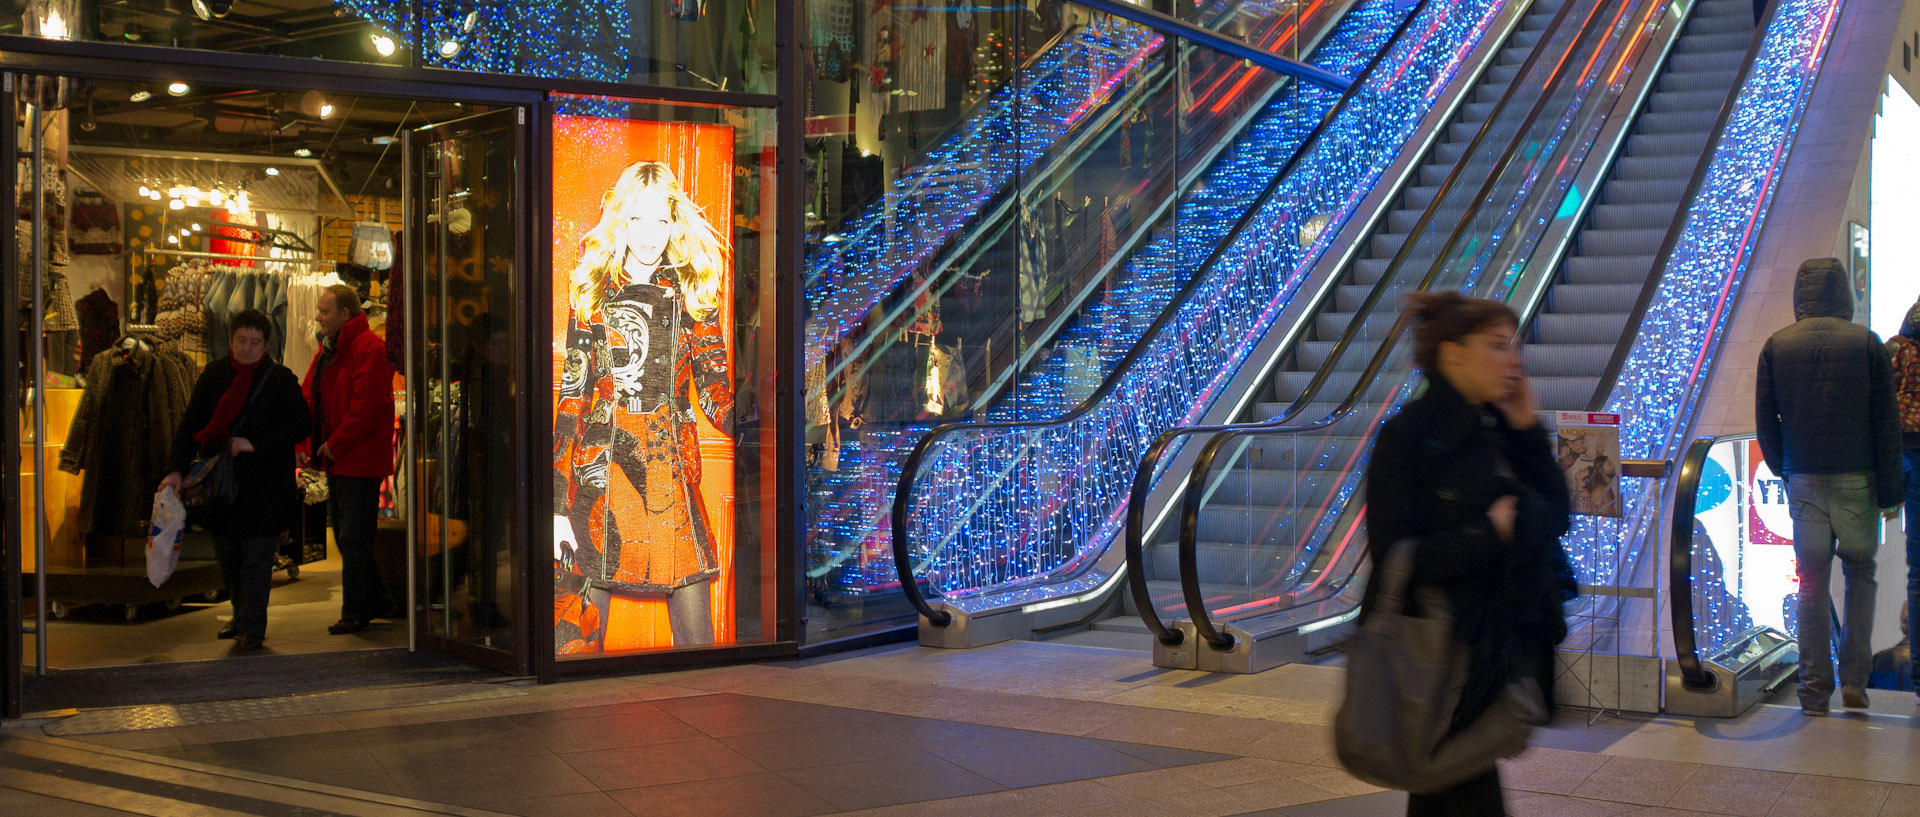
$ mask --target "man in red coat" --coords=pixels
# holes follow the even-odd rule
[[[363,631],[374,618],[394,618],[400,615],[381,578],[373,553],[380,485],[392,473],[392,437],[395,419],[392,391],[393,372],[385,358],[385,343],[370,331],[368,318],[362,313],[357,292],[350,286],[334,285],[319,296],[316,316],[322,344],[307,373],[303,388],[313,416],[312,462],[328,473],[330,521],[343,563],[343,600],[341,618],[327,629],[334,635]]]

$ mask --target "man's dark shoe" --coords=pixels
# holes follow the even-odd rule
[[[328,627],[328,632],[333,635],[350,634],[364,630],[370,625],[367,620],[343,619],[337,621]]]
[[[1869,701],[1868,696],[1864,689],[1858,686],[1848,685],[1843,685],[1841,689],[1843,704],[1847,709],[1864,709],[1869,707]]]
[[[230,623],[221,629],[217,635],[217,639],[224,640],[237,638],[238,634],[236,627]]]
[[[243,651],[256,651],[262,648],[264,644],[264,638],[260,635],[246,634],[238,637],[238,648]]]

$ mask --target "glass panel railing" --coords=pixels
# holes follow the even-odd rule
[[[1828,48],[1841,3],[1836,0],[1782,0],[1769,6],[1769,16],[1746,61],[1745,73],[1722,113],[1724,121],[1697,174],[1682,222],[1675,224],[1659,264],[1655,288],[1636,311],[1637,334],[1621,343],[1626,348],[1602,411],[1622,414],[1621,454],[1628,459],[1675,460],[1682,451],[1758,238],[1767,220],[1782,170]],[[1577,517],[1564,543],[1582,584],[1652,587],[1665,555],[1659,550],[1663,496],[1660,484],[1631,479],[1622,486],[1623,518]],[[1643,628],[1664,627],[1651,603],[1619,600],[1618,618]]]
[[[1094,568],[1118,531],[1127,491],[1126,471],[1155,434],[1204,412],[1223,379],[1231,376],[1274,314],[1291,299],[1308,270],[1402,146],[1497,14],[1492,4],[1458,0],[1426,3],[1378,62],[1393,69],[1371,72],[1357,83],[1348,102],[1261,197],[1258,204],[1201,267],[1204,271],[1156,319],[1095,393],[1059,421],[948,426],[920,443],[895,506],[895,554],[906,554],[901,573],[918,577],[950,606],[998,605],[1067,594],[1106,583],[1112,571]]]
[[[987,408],[1022,412],[1034,390],[1016,382],[1013,373],[1050,348],[1046,342],[1074,321],[1111,303],[1157,308],[1141,287],[1183,274],[1169,271],[1175,225],[1197,217],[1230,223],[1252,197],[1245,189],[1271,176],[1338,93],[1289,81],[1206,47],[1153,48],[1121,90],[1089,109],[1106,123],[1075,134],[1072,150],[1013,175],[1006,198],[981,207],[949,202],[946,208],[972,219],[931,264],[906,278],[909,289],[885,297],[808,369],[810,627],[823,636],[909,613],[884,550],[886,512],[901,465],[914,441],[939,422]],[[1260,17],[1242,3],[1228,28],[1244,30],[1255,44],[1315,43],[1312,60],[1336,67],[1365,63],[1380,46],[1383,1],[1356,6],[1313,1]],[[826,320],[834,308],[810,297],[810,328]],[[871,258],[861,275],[900,270]],[[1076,370],[1098,383],[1093,364]],[[1056,385],[1063,394],[1077,388],[1071,381]],[[1065,353],[1086,363],[1085,349]],[[1110,328],[1118,319],[1100,312]]]
[[[1580,172],[1626,83],[1614,66],[1634,63],[1666,4],[1648,0],[1574,6],[1572,34],[1554,30],[1529,75],[1508,95],[1523,102],[1496,110],[1484,131],[1489,140],[1474,142],[1455,174],[1484,179],[1480,184],[1444,185],[1292,409],[1278,419],[1222,432],[1209,441],[1194,469],[1180,533],[1181,556],[1197,571],[1182,595],[1190,610],[1203,602],[1208,616],[1193,616],[1203,634],[1227,620],[1257,616],[1338,593],[1357,566],[1362,540],[1352,523],[1360,509],[1347,507],[1360,488],[1368,444],[1379,424],[1419,386],[1400,306],[1410,291],[1451,290],[1479,297],[1508,298],[1517,280],[1509,271],[1522,270],[1574,177]],[[1226,583],[1208,573],[1202,551],[1217,561],[1227,553],[1248,566]]]

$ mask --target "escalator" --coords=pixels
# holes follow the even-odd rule
[[[970,327],[971,353],[1014,362],[980,367],[1003,374],[965,402],[989,412],[1024,413],[1047,410],[1049,389],[1008,377],[1015,368],[1042,368],[1036,360],[1058,359],[1056,337],[1068,337],[1092,314],[1104,341],[1125,343],[1150,321],[1127,317],[1157,311],[1232,225],[1340,96],[1334,91],[1282,78],[1196,45],[1181,52],[1181,76],[1139,103],[1149,121],[1163,121],[1176,136],[1160,155],[1143,156],[1131,146],[1136,134],[1120,131],[1094,143],[1048,179],[1059,185],[1103,185],[1118,192],[1122,221],[1103,231],[1107,248],[1074,247],[1061,254],[1049,307],[1010,323],[1017,310],[1006,290],[976,300],[971,324],[955,317],[967,271],[979,268],[1028,270],[1031,247],[1010,218],[978,226],[956,258],[957,279],[929,284],[916,304],[902,313],[900,336],[863,337],[861,349],[836,357],[813,385],[828,395],[842,395],[859,384],[868,410],[858,428],[844,432],[831,468],[814,468],[808,488],[813,541],[808,580],[817,606],[830,615],[835,601],[900,595],[891,565],[870,558],[872,539],[885,536],[884,519],[894,482],[912,444],[948,412],[927,406],[936,390],[912,391],[902,400],[888,365],[901,358],[916,366],[940,345],[934,328],[913,340],[920,324]],[[1379,53],[1407,12],[1389,0],[1363,0],[1328,16],[1306,63],[1336,74],[1355,75]],[[1309,36],[1297,19],[1251,27],[1260,36],[1283,39]],[[1014,342],[982,348],[978,335],[1014,337]],[[1009,256],[1021,258],[1018,264],[995,263]]]
[[[1431,1],[1408,16],[1405,31],[1357,82],[1335,113],[1321,124],[1235,219],[1188,217],[1162,245],[1177,269],[1193,263],[1194,277],[1146,310],[1125,293],[1105,299],[1069,324],[1061,338],[1105,339],[1120,324],[1125,341],[1081,355],[1096,370],[1080,396],[1060,385],[1086,364],[1065,353],[1040,358],[1023,372],[1015,393],[1041,394],[1045,409],[1063,418],[945,425],[919,442],[894,495],[892,565],[900,584],[928,620],[981,622],[1003,611],[1018,612],[991,625],[948,628],[967,644],[1025,635],[1022,617],[1110,598],[1119,554],[1110,548],[1126,486],[1120,474],[1150,434],[1205,406],[1209,379],[1230,372],[1246,351],[1238,340],[1300,292],[1303,270],[1331,247],[1334,234],[1357,209],[1384,172],[1409,160],[1397,156],[1432,107],[1460,93],[1456,72],[1471,77],[1493,60],[1494,46],[1518,24],[1519,10],[1490,3]],[[1199,317],[1216,323],[1206,335],[1184,331]],[[1210,240],[1190,248],[1187,222]],[[937,609],[924,601],[923,587],[940,596]],[[1152,284],[1149,265],[1139,279]]]
[[[1500,222],[1469,214],[1444,253],[1400,253],[1443,260],[1418,285],[1508,300],[1529,323],[1527,359],[1546,407],[1628,413],[1621,456],[1659,459],[1683,433],[1701,379],[1770,199],[1775,180],[1824,50],[1835,5],[1817,0],[1791,0],[1774,9],[1765,38],[1754,35],[1748,6],[1711,0],[1695,7],[1683,24],[1660,29],[1672,45],[1646,51],[1652,86],[1621,95],[1586,155],[1553,162],[1553,183],[1526,205],[1489,195],[1481,212],[1526,208],[1529,216]],[[1369,296],[1392,329],[1365,343],[1368,314],[1348,321],[1343,343],[1368,347],[1365,367],[1343,364],[1338,344],[1289,407],[1254,409],[1277,420],[1185,431],[1205,442],[1179,488],[1182,512],[1165,533],[1140,525],[1133,539],[1136,605],[1157,637],[1156,662],[1244,673],[1303,659],[1338,642],[1357,609],[1365,552],[1363,477],[1372,431],[1417,388],[1396,304],[1381,309],[1378,288]],[[1646,632],[1648,609],[1636,591],[1656,560],[1658,492],[1635,480],[1624,482],[1624,519],[1580,517],[1565,542],[1584,589],[1579,615],[1588,647],[1625,655],[1629,632]],[[1730,638],[1716,644],[1732,651],[1776,653],[1777,643],[1761,638]],[[1458,240],[1477,237],[1488,247],[1459,273]],[[1144,578],[1157,567],[1178,571],[1178,597]],[[1144,477],[1167,465],[1149,459],[1138,472]],[[1711,117],[1692,110],[1716,97]],[[1744,50],[1727,52],[1743,36]]]

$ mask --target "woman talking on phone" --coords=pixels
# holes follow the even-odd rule
[[[1506,304],[1441,292],[1412,297],[1415,361],[1424,375],[1425,392],[1382,426],[1367,475],[1369,554],[1377,573],[1390,546],[1412,544],[1411,588],[1438,588],[1451,603],[1455,636],[1471,652],[1467,681],[1447,734],[1457,734],[1489,711],[1511,682],[1531,677],[1551,704],[1554,647],[1567,634],[1561,606],[1577,590],[1559,540],[1569,527],[1569,490],[1538,419],[1534,393],[1522,367],[1517,345],[1518,317]],[[1489,758],[1485,772],[1440,792],[1409,795],[1408,817],[1451,815],[1490,817],[1505,814],[1497,770]],[[1371,586],[1363,610],[1374,605]]]

